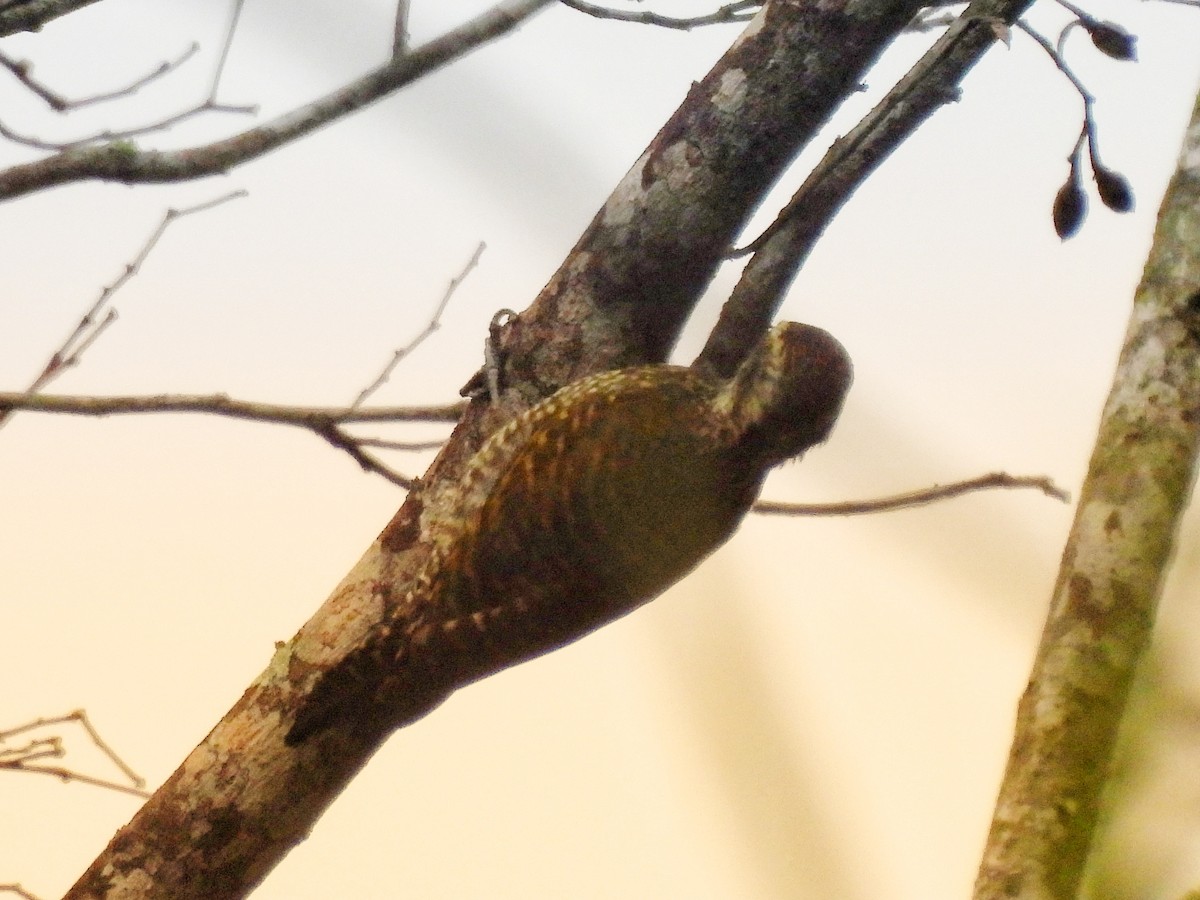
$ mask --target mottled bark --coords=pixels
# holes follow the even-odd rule
[[[828,1],[782,0],[769,3],[709,75],[696,86],[618,187],[534,305],[504,333],[507,390],[498,404],[473,403],[448,445],[381,535],[324,605],[291,642],[279,648],[270,665],[238,703],[113,841],[68,894],[68,898],[224,898],[245,896],[290,847],[301,841],[324,810],[388,735],[386,723],[361,723],[353,733],[333,730],[297,748],[285,747],[282,738],[313,680],[359,646],[396,597],[402,597],[430,550],[429,524],[446,507],[467,459],[496,426],[563,384],[602,369],[662,359],[721,260],[728,244],[785,166],[857,84],[868,67],[917,10],[914,0]]]
[[[26,1],[7,5],[0,9],[0,37],[22,32],[36,32],[49,22],[97,2],[97,0],[24,0]]]
[[[1174,547],[1179,521],[1191,493],[1200,438],[1200,104],[1198,100],[1175,174],[1161,208],[1152,249],[1135,299],[1131,319],[1051,601],[1048,618],[1029,683],[1019,705],[1015,737],[974,896],[978,900],[1065,900],[1076,897],[1094,832],[1117,733],[1135,669],[1148,644],[1160,591]]]
[[[865,180],[941,106],[958,100],[960,82],[996,41],[996,22],[1012,23],[1032,4],[1032,0],[975,0],[910,70],[857,126],[834,142],[775,221],[750,247],[754,251],[696,363],[720,377],[729,377],[772,321],[793,280],[831,220]]]

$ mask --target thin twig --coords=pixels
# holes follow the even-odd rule
[[[374,438],[358,438],[357,443],[362,447],[370,447],[405,452],[421,452],[438,449],[445,444],[445,440],[413,441],[397,441]]]
[[[123,148],[127,153],[135,153],[139,150],[130,142],[134,138],[169,129],[187,120],[209,111],[251,115],[257,112],[257,105],[229,105],[216,103],[209,98],[194,106],[156,121],[128,129],[115,131],[108,129],[68,141],[50,141],[20,133],[0,122],[0,135],[16,143],[36,149],[62,152],[94,144],[126,144]]]
[[[62,716],[38,719],[11,729],[0,731],[0,770],[19,771],[52,776],[64,781],[77,781],[144,798],[150,794],[144,790],[145,780],[117,755],[108,743],[104,741],[90,721],[85,711],[80,709]],[[67,755],[60,736],[54,735],[42,738],[32,738],[24,746],[4,748],[3,744],[12,738],[38,729],[75,722],[86,731],[93,743],[130,781],[129,785],[83,774],[61,766],[40,765],[37,761],[49,758],[60,759]]]
[[[23,134],[0,122],[0,135],[16,143],[36,149],[60,152],[100,143],[109,145],[165,130],[206,112],[253,114],[257,112],[257,105],[233,105],[220,103],[217,99],[219,86],[242,9],[245,0],[234,0],[231,16],[210,84],[207,98],[193,106],[153,122],[122,130],[108,129],[68,141],[51,141]],[[175,62],[163,62],[154,72],[140,78],[128,87],[75,101],[70,101],[33,80],[29,74],[31,67],[28,62],[16,62],[0,54],[0,64],[8,69],[32,91],[47,102],[51,107],[61,112],[92,104],[132,95],[140,88],[174,70],[198,51],[199,45],[195,43]],[[131,144],[123,148],[128,152],[138,152]]]
[[[223,394],[195,395],[142,395],[99,397],[32,394],[25,392],[0,392],[0,413],[10,410],[90,416],[160,413],[201,413],[259,422],[306,427],[331,423],[339,425],[373,422],[457,422],[468,404],[464,401],[443,405],[376,407],[348,410],[344,407],[319,407],[293,406],[235,400]]]
[[[763,4],[758,0],[741,0],[724,5],[712,13],[700,16],[682,18],[667,16],[648,11],[625,11],[612,9],[581,0],[558,0],[565,6],[594,17],[682,30],[687,30],[708,25],[750,21],[754,13]]]
[[[218,91],[233,40],[244,5],[244,0],[234,0],[229,22],[210,86],[208,97],[209,102],[215,104]]]
[[[409,47],[408,19],[411,5],[410,0],[397,0],[394,25],[393,46],[393,57],[401,56],[407,52]]]
[[[394,484],[409,490],[416,480],[395,471],[364,448],[419,449],[413,445],[392,447],[387,442],[356,437],[345,430],[346,425],[368,422],[456,422],[467,406],[466,402],[440,406],[386,407],[363,409],[300,407],[235,401],[224,395],[175,395],[108,397],[71,397],[22,393],[0,393],[0,422],[15,409],[52,413],[97,416],[120,414],[179,412],[211,414],[239,419],[300,427],[315,433],[334,447],[345,452],[366,471],[378,474]]]
[[[368,398],[385,384],[401,361],[441,327],[440,319],[453,295],[469,274],[477,265],[487,245],[481,240],[467,263],[457,276],[451,279],[441,299],[424,329],[406,345],[395,350],[392,357],[373,381],[360,392],[348,409],[358,410]]]
[[[102,289],[98,298],[86,312],[60,347],[53,353],[41,372],[28,387],[26,393],[35,394],[66,370],[79,364],[83,354],[117,318],[116,310],[110,307],[105,310],[115,293],[135,276],[167,229],[173,222],[190,215],[206,211],[234,199],[246,196],[246,190],[235,190],[217,198],[188,207],[168,209],[160,222],[134,258],[126,265],[116,279]],[[21,407],[12,403],[0,408],[0,428],[6,422],[13,410]]]
[[[146,781],[120,758],[107,742],[103,740],[83,709],[79,709],[70,714],[69,718],[76,719],[87,732],[95,744],[126,776],[137,787],[144,787]]]
[[[1000,488],[1010,489],[1031,488],[1039,490],[1046,495],[1065,503],[1070,502],[1070,495],[1044,476],[1013,476],[1006,473],[998,472],[963,481],[921,489],[889,497],[869,500],[816,504],[801,504],[761,501],[754,504],[753,511],[759,513],[798,516],[840,516],[883,512],[914,507],[952,498],[975,491]]]
[[[332,446],[345,452],[365,471],[379,474],[390,482],[406,490],[412,489],[418,483],[416,478],[401,474],[393,470],[372,454],[363,449],[359,440],[345,431],[333,422],[318,426],[313,426],[312,430],[329,442]]]
[[[179,68],[199,51],[199,44],[194,42],[175,60],[163,61],[152,71],[140,77],[125,87],[71,100],[32,77],[32,64],[24,60],[18,61],[0,52],[0,66],[6,68],[26,87],[55,111],[65,112],[133,95],[140,89]]]
[[[61,766],[18,765],[8,765],[0,762],[0,769],[8,769],[35,774],[41,774],[53,777],[65,782],[70,782],[74,781],[142,798],[146,798],[151,795],[149,791],[132,787],[105,779],[90,776]]]
[[[0,892],[14,893],[25,900],[40,900],[40,898],[24,889],[19,883],[9,883],[7,884],[0,884]]]
[[[1022,19],[1018,19],[1015,23],[1020,30],[1035,41],[1048,55],[1059,70],[1070,82],[1082,98],[1084,105],[1085,122],[1090,122],[1095,98],[1073,71],[1066,63],[1059,50],[1047,39],[1031,27]]]
[[[15,165],[0,171],[0,199],[6,199],[67,182],[88,179],[133,183],[186,181],[229,171],[232,167],[258,157],[364,107],[509,32],[554,0],[503,0],[479,16],[395,59],[324,97],[240,133],[209,144],[171,151],[143,150],[126,141],[70,148],[36,161]]]

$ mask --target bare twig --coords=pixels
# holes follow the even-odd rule
[[[612,9],[581,0],[558,0],[565,6],[594,17],[683,30],[709,25],[748,21],[762,4],[759,0],[741,0],[724,5],[710,14],[683,18],[667,16],[648,11],[626,11]]]
[[[364,450],[359,440],[334,423],[310,426],[312,430],[321,436],[334,447],[344,451],[365,471],[380,475],[390,482],[406,490],[411,489],[418,482],[415,478],[403,475],[393,470],[375,456]]]
[[[445,444],[445,440],[413,441],[397,441],[374,438],[358,438],[357,441],[360,447],[369,447],[406,452],[421,452],[438,449]]]
[[[1024,33],[1036,42],[1047,54],[1062,74],[1066,77],[1082,98],[1084,105],[1085,121],[1091,121],[1092,114],[1095,98],[1067,64],[1058,49],[1047,39],[1022,20],[1017,20],[1015,25]]]
[[[372,472],[405,489],[413,487],[414,479],[396,472],[364,448],[369,447],[410,450],[426,448],[417,445],[395,444],[380,440],[359,438],[345,431],[345,425],[369,422],[456,422],[466,407],[466,402],[440,406],[381,407],[370,409],[299,407],[237,401],[223,395],[174,395],[107,397],[76,397],[0,392],[0,421],[14,410],[92,416],[157,413],[200,413],[303,428],[317,434],[333,446],[349,454],[365,471]]]
[[[1017,26],[1041,47],[1081,96],[1083,103],[1083,119],[1080,133],[1068,157],[1068,176],[1056,195],[1052,209],[1052,216],[1057,233],[1064,241],[1077,233],[1087,215],[1087,196],[1082,187],[1081,164],[1083,149],[1086,145],[1094,182],[1101,201],[1114,212],[1130,212],[1135,206],[1134,191],[1125,176],[1101,163],[1097,145],[1097,128],[1094,116],[1094,98],[1064,59],[1062,49],[1065,37],[1071,28],[1077,25],[1087,30],[1096,47],[1111,58],[1128,61],[1136,58],[1136,37],[1115,24],[1094,19],[1065,0],[1058,1],[1080,17],[1062,30],[1055,46],[1023,21],[1018,21]]]
[[[101,737],[91,722],[85,710],[79,709],[70,714],[63,720],[67,721],[76,720],[86,730],[93,742],[126,776],[136,787],[144,787],[145,779],[140,776],[127,764],[114,751]]]
[[[246,196],[246,190],[235,190],[220,197],[188,207],[167,209],[163,218],[139,251],[115,280],[101,290],[99,297],[85,313],[60,347],[53,353],[41,372],[27,388],[27,394],[35,394],[66,370],[79,364],[83,354],[117,318],[117,311],[110,307],[105,310],[114,294],[135,276],[169,226],[180,218],[208,210],[234,199]],[[0,408],[0,428],[6,422],[13,410],[20,408],[17,404],[9,403]]]
[[[393,56],[400,56],[407,52],[409,47],[408,21],[410,8],[410,0],[397,0],[394,28],[393,45]]]
[[[131,143],[132,139],[172,128],[184,121],[210,111],[240,114],[254,114],[258,106],[250,105],[237,106],[215,103],[209,98],[189,108],[156,121],[128,129],[120,130],[106,129],[86,136],[62,142],[45,140],[20,133],[0,122],[0,135],[16,143],[36,149],[62,152],[100,143],[117,146],[127,153],[139,153],[135,145]]]
[[[466,264],[457,276],[451,279],[441,299],[424,329],[406,345],[395,350],[392,357],[375,379],[360,392],[348,409],[357,410],[374,393],[385,384],[401,361],[440,328],[440,319],[453,295],[469,274],[477,265],[486,247],[485,243],[481,241]]]
[[[320,99],[236,135],[210,144],[174,151],[142,150],[125,140],[68,148],[42,159],[0,170],[0,199],[8,199],[59,184],[88,179],[134,183],[151,183],[184,181],[228,172],[232,167],[258,157],[368,105],[517,27],[554,0],[503,0],[488,11],[457,28],[395,59]]]
[[[244,1],[234,0],[232,12],[206,98],[192,107],[150,123],[123,130],[108,129],[68,141],[51,141],[23,134],[0,122],[0,135],[14,142],[36,149],[61,152],[99,143],[112,144],[168,129],[182,122],[207,112],[250,114],[257,112],[257,105],[225,105],[217,100],[217,93]],[[0,64],[10,70],[32,91],[43,99],[54,109],[64,112],[87,105],[129,96],[145,85],[171,72],[198,51],[198,44],[193,44],[183,56],[173,62],[164,62],[154,71],[125,88],[74,101],[68,100],[33,80],[29,74],[31,67],[28,62],[17,62],[0,55]],[[136,148],[129,144],[125,150],[136,152]]]
[[[178,58],[161,63],[152,71],[140,77],[125,87],[76,99],[68,99],[32,77],[32,64],[24,60],[15,60],[0,51],[0,67],[6,68],[25,86],[55,111],[64,112],[133,95],[140,89],[177,69],[198,52],[200,44],[193,42]]]
[[[150,794],[144,790],[145,780],[126,764],[100,736],[84,710],[80,709],[59,717],[41,718],[11,729],[0,731],[0,769],[49,775],[65,781],[77,781],[145,798]],[[62,759],[67,754],[59,735],[30,739],[23,745],[16,747],[4,747],[5,743],[15,737],[35,730],[68,723],[76,723],[84,729],[93,743],[125,776],[131,784],[124,784],[79,773],[65,767],[44,765],[38,761],[45,759]]]
[[[373,422],[456,422],[467,405],[465,401],[446,405],[378,407],[348,410],[344,407],[304,407],[239,401],[222,394],[200,395],[159,395],[92,397],[0,392],[0,411],[13,410],[88,416],[160,413],[194,413],[218,415],[232,418],[301,427],[331,423],[339,425]]]
[[[952,498],[976,491],[999,488],[1010,489],[1031,488],[1039,490],[1046,495],[1065,503],[1070,502],[1070,495],[1044,476],[1012,476],[1002,471],[945,485],[938,485],[888,497],[869,500],[814,504],[803,504],[762,501],[755,503],[752,509],[756,513],[797,516],[839,516],[875,513],[910,508]]]
[[[229,22],[226,31],[222,46],[210,85],[207,101],[215,104],[218,91],[233,40],[244,5],[244,0],[234,0]]]
[[[24,889],[19,883],[10,883],[6,884],[0,884],[0,892],[6,892],[16,894],[24,900],[40,900],[40,898]]]
[[[0,760],[0,769],[5,769],[46,775],[57,778],[64,782],[78,782],[142,798],[150,797],[150,792],[143,789],[135,788],[105,779],[86,775],[64,767],[56,766],[24,765]]]

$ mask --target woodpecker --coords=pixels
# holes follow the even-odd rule
[[[410,590],[365,643],[317,679],[284,740],[292,746],[336,723],[352,729],[363,716],[394,729],[422,717],[459,687],[569,643],[644,604],[694,568],[729,538],[753,503],[769,469],[827,439],[853,377],[849,356],[838,341],[820,328],[785,321],[768,332],[730,380],[724,381],[687,366],[649,365],[597,374],[567,385],[492,434],[468,463],[462,480],[437,524],[432,552]]]

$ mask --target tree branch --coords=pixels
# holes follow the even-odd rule
[[[456,422],[467,407],[465,402],[447,405],[363,408],[287,406],[234,400],[222,394],[97,397],[79,397],[0,392],[0,423],[15,410],[96,417],[125,414],[174,413],[196,413],[303,428],[316,434],[336,448],[345,452],[366,471],[378,474],[399,487],[410,490],[416,482],[413,478],[398,473],[367,450],[371,447],[408,450],[428,448],[425,444],[406,445],[355,436],[346,431],[344,426],[358,423],[431,422]]]
[[[355,730],[331,729],[293,749],[282,740],[314,680],[360,646],[394,603],[402,601],[438,538],[438,516],[452,515],[464,467],[488,433],[550,391],[585,374],[635,363],[662,361],[738,230],[780,174],[913,15],[921,0],[833,0],[822,4],[769,0],[753,23],[688,96],[613,193],[536,302],[501,331],[504,389],[496,403],[473,402],[437,459],[378,538],[328,600],[292,641],[281,645],[265,671],[78,881],[67,898],[114,897],[132,885],[177,899],[244,896],[298,840],[388,736],[386,722],[364,721]],[[404,56],[389,78],[430,53],[428,45]]]
[[[143,395],[95,397],[0,392],[0,412],[11,410],[90,416],[159,413],[196,413],[217,415],[231,418],[308,428],[374,422],[457,422],[467,407],[466,401],[443,405],[358,408],[293,406],[235,400],[223,394],[197,395]]]
[[[1012,22],[1031,4],[1032,0],[975,0],[922,57],[855,128],[835,142],[766,232],[739,254],[753,253],[696,363],[727,378],[768,327],[796,275],[828,224],[864,181],[942,105],[958,99],[961,80],[996,41],[995,21]]]
[[[374,102],[480,46],[507,33],[549,4],[553,0],[504,0],[482,15],[410,52],[392,58],[387,64],[321,99],[234,136],[202,146],[174,151],[142,150],[127,139],[93,146],[72,147],[38,161],[14,166],[0,172],[0,201],[52,186],[82,180],[114,181],[127,184],[184,181],[227,172],[233,167],[259,157]]]
[[[372,382],[360,392],[350,407],[353,410],[358,409],[373,394],[386,383],[398,365],[422,343],[434,334],[441,326],[441,317],[457,289],[477,265],[486,247],[485,243],[481,241],[464,267],[448,284],[442,297],[425,327],[407,344],[393,351],[392,357]]]
[[[102,289],[96,301],[91,305],[59,348],[53,352],[43,369],[30,385],[23,396],[31,397],[67,370],[78,365],[86,351],[117,319],[117,311],[109,305],[113,296],[140,271],[141,267],[172,223],[187,216],[206,211],[231,200],[246,196],[245,190],[235,190],[217,198],[188,207],[167,209],[159,223],[133,259],[125,265],[117,278]],[[21,408],[17,402],[0,403],[0,428],[11,418],[13,410]]]
[[[170,128],[182,122],[207,112],[250,114],[257,112],[257,106],[223,104],[217,98],[220,82],[245,0],[234,0],[230,18],[210,83],[206,98],[191,107],[147,124],[117,131],[107,129],[87,136],[67,141],[48,141],[19,133],[0,122],[0,135],[16,143],[37,149],[59,151],[79,148],[102,141],[111,144],[118,142],[128,143],[130,139]],[[194,44],[177,60],[162,63],[153,71],[121,89],[98,94],[77,100],[69,100],[43,86],[30,76],[31,65],[26,62],[18,63],[0,54],[0,66],[10,69],[19,80],[56,110],[62,112],[131,95],[144,86],[172,72],[198,51],[200,45]]]
[[[40,30],[42,26],[55,19],[69,14],[97,2],[97,0],[11,0],[0,5],[0,37],[22,32],[34,32]]]
[[[0,52],[0,66],[7,69],[34,94],[40,98],[52,109],[59,112],[64,112],[133,95],[143,87],[169,74],[181,66],[199,51],[199,44],[193,42],[182,54],[173,60],[164,61],[154,69],[124,87],[76,99],[67,98],[43,84],[32,76],[32,65],[26,61],[17,61]]]
[[[1142,281],[1135,294],[1131,318],[1054,591],[1030,681],[1019,705],[1015,736],[974,895],[979,900],[1034,896],[1054,900],[1075,898],[1092,841],[1116,737],[1133,674],[1149,642],[1162,583],[1174,549],[1179,522],[1191,494],[1200,444],[1200,165],[1200,101],[1198,97],[1176,174],[1168,187]]]
[[[910,508],[957,497],[972,492],[991,489],[1017,489],[1032,488],[1040,491],[1047,496],[1065,503],[1069,501],[1070,495],[1044,476],[1013,476],[1001,471],[962,481],[917,490],[889,497],[869,500],[814,504],[787,503],[761,500],[754,504],[753,511],[762,514],[797,516],[838,516],[868,514]]]
[[[397,0],[396,12],[394,17],[393,36],[393,55],[398,56],[408,52],[409,44],[408,22],[411,2],[407,0]]]
[[[121,759],[109,744],[103,740],[84,710],[80,709],[62,716],[38,719],[17,727],[0,731],[0,770],[4,770],[49,775],[65,782],[76,781],[144,798],[150,796],[144,789],[146,781]],[[62,759],[66,754],[62,738],[56,735],[42,738],[31,738],[26,744],[16,747],[4,747],[5,743],[17,736],[50,726],[75,722],[86,732],[95,747],[115,765],[128,780],[127,784],[87,775],[61,766],[49,766],[42,763],[43,759]]]
[[[762,5],[761,0],[739,0],[722,6],[710,14],[683,18],[667,16],[648,11],[637,11],[617,10],[580,0],[559,0],[563,5],[596,18],[615,20],[682,30],[687,30],[708,25],[748,21],[752,16],[752,12]]]

